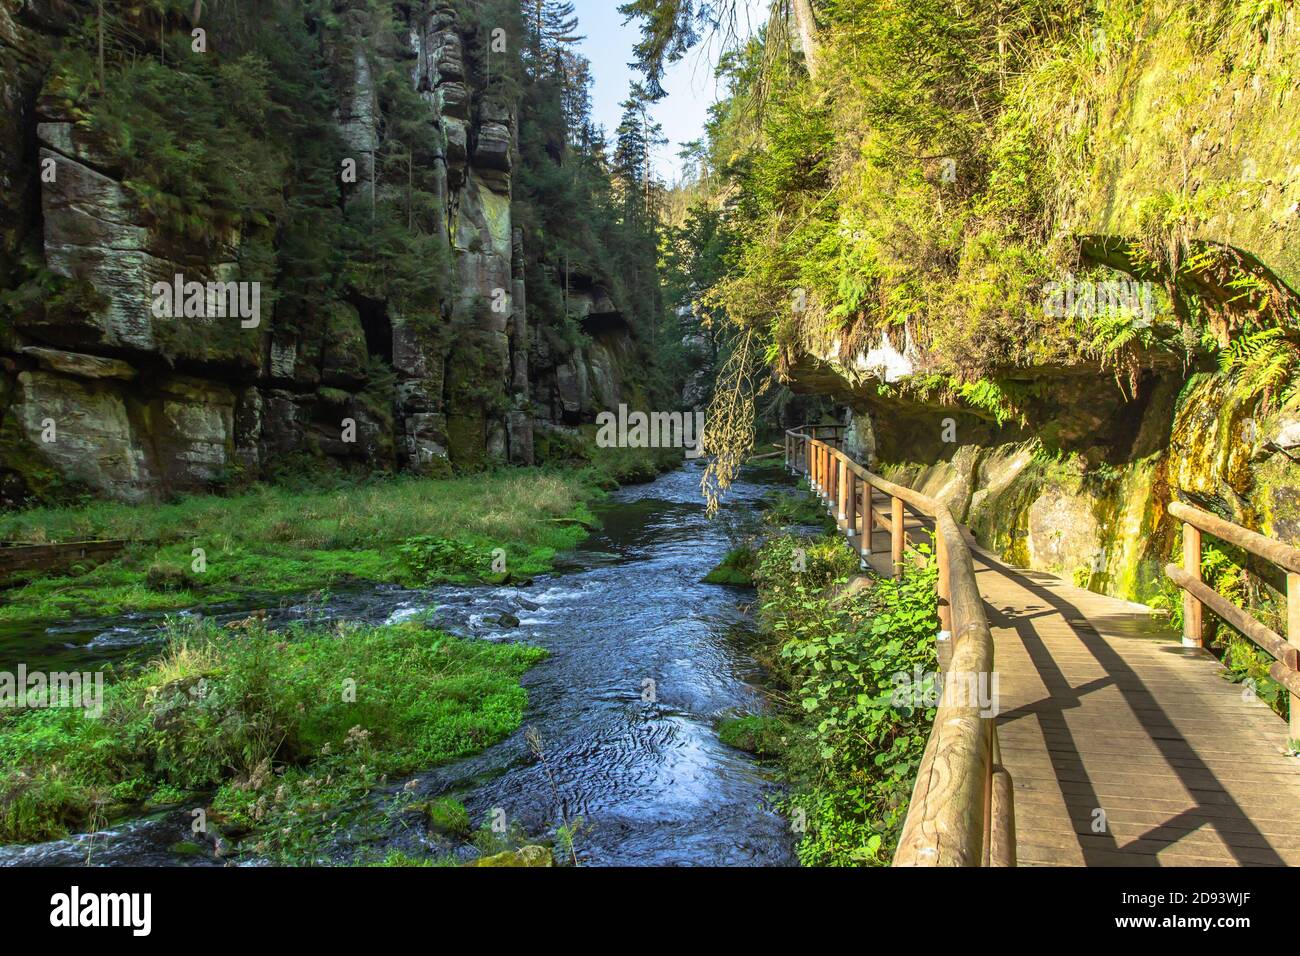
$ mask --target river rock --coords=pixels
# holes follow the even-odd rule
[[[548,847],[537,845],[529,845],[516,850],[511,850],[480,858],[465,865],[477,867],[553,867],[554,863],[552,851]]]

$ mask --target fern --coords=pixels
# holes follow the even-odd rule
[[[1222,372],[1232,378],[1238,395],[1243,398],[1259,398],[1267,405],[1275,397],[1286,407],[1297,400],[1297,374],[1300,370],[1300,351],[1293,342],[1286,338],[1286,330],[1274,327],[1238,335],[1219,355],[1219,365]]]

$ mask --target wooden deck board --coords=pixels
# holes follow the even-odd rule
[[[1003,761],[1014,782],[1018,858],[1021,865],[1300,865],[1300,761],[1285,754],[1287,725],[1263,704],[1224,678],[1221,666],[1205,651],[1183,648],[1177,634],[1155,622],[1145,608],[1074,587],[1053,576],[1010,568],[986,552],[973,547],[977,578],[994,636],[999,698],[999,736]],[[1099,809],[1105,813],[1105,830],[1093,832]]]

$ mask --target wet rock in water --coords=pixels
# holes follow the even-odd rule
[[[540,611],[541,605],[535,602],[522,598],[517,598],[516,603],[521,609],[529,611]]]
[[[724,584],[754,587],[753,575],[756,568],[756,554],[750,547],[738,547],[729,552],[720,563],[705,576],[704,583],[713,584]]]
[[[466,866],[487,867],[553,867],[554,862],[551,850],[545,846],[529,845],[514,851],[506,851],[472,861]]]
[[[206,856],[207,852],[204,848],[192,842],[186,841],[180,841],[169,846],[169,852],[177,856],[189,857],[202,856]]]
[[[496,622],[498,626],[513,628],[520,626],[520,619],[512,613],[504,612],[498,616]]]
[[[418,808],[431,830],[437,833],[462,837],[468,837],[472,831],[472,827],[469,815],[463,804],[453,798],[443,797],[421,804]]]

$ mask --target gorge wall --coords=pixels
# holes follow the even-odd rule
[[[839,130],[852,174],[839,173],[845,194],[835,222],[853,259],[807,321],[778,325],[774,336],[791,357],[786,372],[797,391],[830,396],[849,407],[850,441],[885,474],[944,500],[984,545],[1022,566],[1062,573],[1098,591],[1147,602],[1165,589],[1161,567],[1179,554],[1179,524],[1166,516],[1168,502],[1180,499],[1292,545],[1300,545],[1300,171],[1295,159],[1300,33],[1290,4],[1251,11],[1237,4],[1182,5],[1160,2],[1107,4],[1062,17],[1059,33],[1028,28],[1019,42],[1027,67],[990,90],[1001,110],[995,123],[975,116],[976,142],[952,147],[949,166],[910,160],[894,140],[873,163],[857,159],[882,132],[844,109],[862,143]],[[1104,283],[1149,287],[1151,309],[1110,302],[1066,313],[1049,308],[1049,287],[1100,293]],[[893,65],[911,95],[933,80],[909,73],[911,58],[889,60],[891,37],[911,36],[882,9],[881,53],[844,53],[859,71]],[[1248,568],[1237,601],[1280,596],[1285,584],[1273,570],[1236,555]],[[986,64],[999,71],[1004,41],[976,11],[951,14],[988,41]],[[936,155],[951,124],[928,127],[919,119],[906,133],[934,135]],[[829,92],[861,111],[875,106],[867,93]],[[840,290],[865,286],[859,313],[841,304]],[[810,302],[819,277],[809,269]]]
[[[1028,424],[995,422],[952,407],[903,407],[875,402],[864,394],[846,395],[849,449],[889,478],[944,501],[981,544],[1018,566],[1058,573],[1085,587],[1127,599],[1149,602],[1162,591],[1163,565],[1179,555],[1178,523],[1165,514],[1169,501],[1184,500],[1279,540],[1300,545],[1300,416],[1275,409],[1267,413],[1235,394],[1231,383],[1212,370],[1145,379],[1138,399],[1130,402],[1103,372],[1080,373],[1043,390],[1037,410],[1045,416]],[[1039,423],[1057,431],[1057,443],[1049,449],[1042,441]],[[1283,585],[1261,566],[1265,584]]]
[[[131,65],[110,73],[107,84],[136,82],[135,102],[108,107],[96,88],[94,59],[66,52],[94,26],[94,4],[67,0],[6,0],[0,4],[0,473],[0,506],[78,490],[137,501],[267,476],[289,465],[442,474],[497,462],[534,463],[534,430],[570,427],[617,403],[639,344],[598,276],[571,276],[567,305],[588,336],[565,348],[541,335],[527,307],[523,235],[512,210],[512,170],[518,159],[519,97],[492,46],[491,27],[452,3],[321,3],[285,23],[313,99],[274,117],[260,102],[243,113],[232,103],[231,138],[217,102],[206,133],[179,116],[166,161],[194,165],[187,183],[204,174],[207,152],[239,150],[295,187],[266,182],[265,201],[231,188],[228,209],[203,196],[178,209],[136,169],[162,114],[174,72],[220,101],[269,80],[250,66],[241,34],[270,26],[242,22],[237,12],[197,24],[207,30],[208,51],[193,51],[186,3],[165,14],[120,13]],[[255,325],[236,316],[156,314],[152,288],[179,275],[196,282],[260,282],[260,316]],[[296,145],[278,137],[297,111],[320,113]],[[129,129],[129,109],[150,108],[149,128]],[[391,248],[406,272],[394,278],[382,253]],[[160,64],[142,77],[137,58]],[[279,78],[292,72],[272,61]]]

